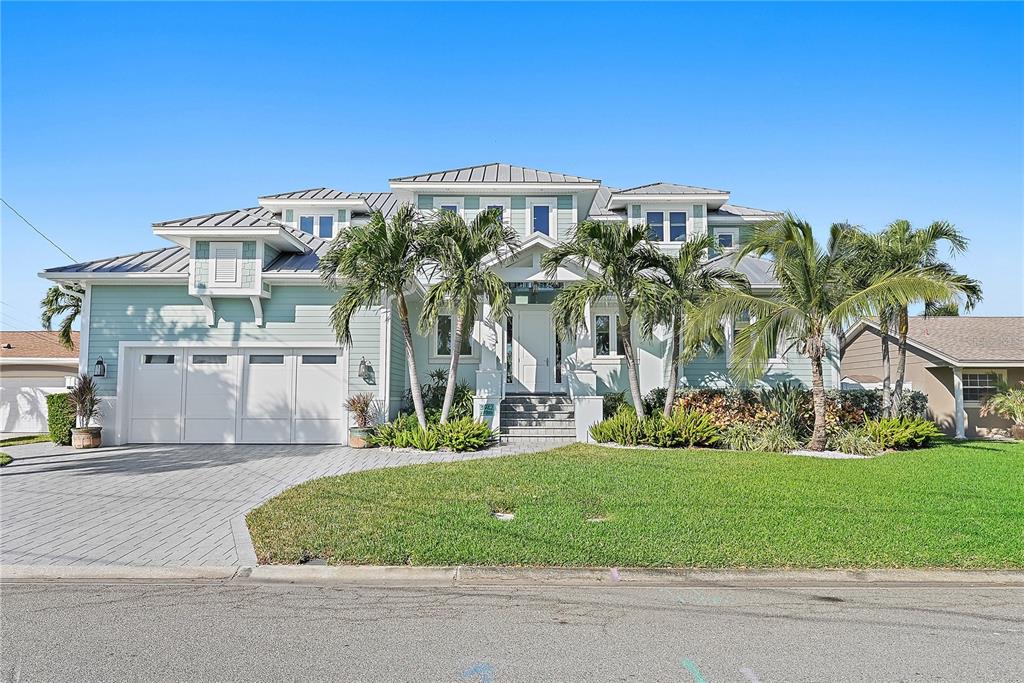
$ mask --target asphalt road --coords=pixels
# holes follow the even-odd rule
[[[404,588],[324,587],[242,583],[76,583],[8,583],[0,587],[2,630],[2,674],[7,681],[217,680],[222,681],[305,680],[378,681],[673,681],[713,683],[719,681],[1024,681],[1024,588],[966,587],[882,588],[808,588],[494,587]]]

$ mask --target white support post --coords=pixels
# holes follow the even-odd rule
[[[263,327],[264,323],[262,304],[259,296],[249,296],[253,308],[255,325],[258,327]]]
[[[953,367],[953,378],[955,421],[955,430],[957,439],[965,439],[965,414],[963,394],[962,371],[961,367]]]
[[[215,312],[211,296],[207,295],[198,295],[204,307],[206,315],[206,324],[210,327],[214,327],[216,323]]]

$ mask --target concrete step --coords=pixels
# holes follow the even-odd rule
[[[502,406],[501,411],[501,416],[571,416],[575,415],[573,406],[551,405],[549,406]]]
[[[522,436],[506,435],[502,434],[500,438],[499,442],[510,446],[542,444],[543,446],[553,448],[576,443],[575,437],[544,437]]]
[[[556,396],[540,395],[538,396],[506,396],[503,400],[501,405],[525,405],[529,406],[556,405],[573,405],[573,400],[566,396]]]
[[[502,426],[500,430],[502,436],[529,438],[575,438],[575,427],[532,427]]]
[[[570,428],[575,429],[575,421],[572,419],[536,419],[526,418],[504,419],[504,417],[501,421],[501,427],[534,427],[557,428]]]

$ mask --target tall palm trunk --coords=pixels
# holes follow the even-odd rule
[[[631,394],[637,416],[642,420],[645,416],[639,382],[637,362],[631,335],[631,320],[621,311],[617,318],[618,322],[617,330],[618,338],[622,340],[623,348],[626,358],[627,371]]]
[[[813,429],[809,449],[818,451],[825,450],[827,443],[825,409],[825,393],[823,375],[823,340],[819,337],[808,338],[808,349],[810,357],[812,373],[812,395],[814,418]]]
[[[457,373],[459,364],[462,345],[464,321],[461,314],[455,317],[450,361],[448,375],[448,381],[445,392],[440,420],[442,424],[447,422],[453,401],[457,383]]]
[[[895,385],[891,401],[891,415],[896,416],[900,415],[903,397],[903,388],[905,376],[907,353],[907,339],[909,331],[909,318],[907,308],[903,307],[898,313],[897,334],[897,350],[898,354]]]
[[[679,374],[680,339],[681,335],[680,324],[678,316],[673,316],[672,331],[670,365],[667,390],[663,413],[665,417],[670,417],[675,403]]]
[[[883,326],[882,331],[881,346],[882,368],[883,372],[882,383],[882,391],[881,404],[883,417],[891,417],[891,370],[890,347],[888,337],[888,330]]]
[[[403,333],[406,356],[409,371],[410,389],[415,412],[421,428],[426,430],[427,422],[413,344],[413,338],[409,321],[409,313],[404,294],[398,293],[398,307],[400,320]]]

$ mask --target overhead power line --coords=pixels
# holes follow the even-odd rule
[[[4,199],[0,197],[0,201],[6,206],[15,214],[27,225],[73,262],[77,260],[76,259],[35,226],[9,203]]]

